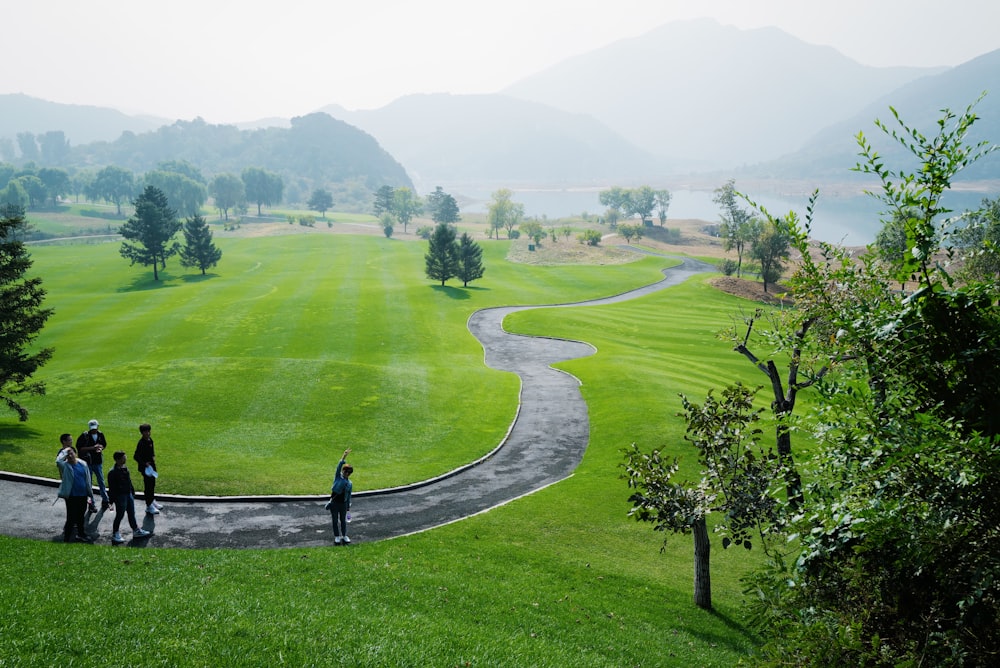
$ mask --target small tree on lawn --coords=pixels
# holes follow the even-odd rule
[[[325,212],[333,206],[333,201],[332,194],[328,191],[324,189],[315,189],[312,193],[307,203],[309,209],[320,212],[325,221]]]
[[[26,279],[25,275],[33,264],[25,245],[16,238],[17,229],[25,225],[24,210],[18,206],[5,205],[0,208],[0,398],[9,408],[17,413],[20,421],[28,420],[28,411],[14,398],[20,394],[45,395],[44,382],[32,380],[33,374],[52,357],[52,348],[35,349],[32,344],[53,310],[41,308],[46,292],[41,286],[42,280],[37,277]]]
[[[165,193],[152,186],[147,186],[143,192],[134,202],[135,212],[119,230],[124,239],[120,251],[121,257],[130,260],[130,266],[137,263],[146,266],[152,266],[154,271],[154,280],[158,281],[158,265],[165,266],[165,259],[180,252],[180,244],[173,240],[182,225],[177,219],[175,211],[169,207]]]
[[[458,267],[456,275],[458,279],[463,281],[463,287],[467,287],[468,283],[482,277],[485,271],[485,267],[482,263],[482,249],[467,233],[463,233],[460,238],[458,248]]]
[[[635,490],[628,500],[634,505],[628,514],[638,520],[654,523],[654,530],[694,534],[694,603],[704,609],[711,609],[710,546],[707,517],[711,512],[719,513],[720,517],[716,530],[724,535],[722,543],[724,548],[734,544],[750,550],[757,537],[766,551],[765,539],[767,527],[774,521],[777,504],[767,491],[779,468],[778,457],[758,445],[762,433],[755,425],[762,411],[752,406],[756,391],[735,383],[723,390],[721,399],[716,399],[710,391],[702,406],[692,403],[682,395],[687,431],[684,438],[698,449],[702,477],[696,484],[672,482],[679,468],[678,459],[667,462],[660,450],[644,455],[634,443],[626,453],[626,472],[629,488]]]
[[[212,232],[204,218],[200,215],[189,218],[185,221],[183,230],[185,242],[180,252],[180,262],[183,267],[196,267],[201,270],[202,275],[206,274],[207,269],[216,266],[222,255],[222,251],[214,245]]]
[[[429,249],[425,257],[427,277],[433,280],[439,280],[443,287],[448,279],[456,276],[458,269],[458,245],[456,241],[456,229],[447,223],[438,223],[429,241]]]

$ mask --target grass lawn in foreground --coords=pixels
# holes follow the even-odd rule
[[[634,440],[647,448],[668,445],[686,457],[677,391],[699,398],[706,389],[738,377],[758,385],[754,369],[714,336],[741,303],[696,280],[637,301],[610,306],[523,312],[507,320],[508,329],[587,340],[599,349],[595,356],[560,365],[581,378],[590,413],[592,438],[582,465],[571,479],[481,515],[415,536],[345,548],[267,551],[116,550],[111,547],[50,544],[0,537],[0,655],[11,665],[98,665],[191,666],[211,665],[380,666],[728,666],[749,661],[757,641],[741,626],[739,577],[759,554],[716,549],[713,554],[714,614],[692,606],[691,537],[671,537],[663,554],[659,550],[662,536],[626,517],[628,491],[620,477],[621,449]],[[99,633],[75,620],[100,618]],[[109,619],[103,610],[125,608],[129,614]]]
[[[0,469],[54,477],[53,454],[60,432],[81,433],[90,417],[100,419],[112,450],[133,451],[141,421],[153,424],[164,493],[216,494],[253,493],[322,493],[328,486],[336,456],[349,446],[366,470],[363,488],[386,487],[435,476],[478,457],[499,444],[515,414],[518,392],[517,376],[485,368],[482,348],[465,327],[469,315],[478,308],[511,303],[552,303],[608,295],[657,280],[667,261],[651,257],[627,265],[542,267],[513,264],[503,260],[509,242],[483,242],[486,276],[468,287],[438,285],[423,276],[426,244],[400,242],[372,236],[311,234],[218,240],[224,253],[220,266],[206,277],[171,262],[156,283],[149,268],[131,267],[118,254],[118,243],[33,248],[34,272],[43,277],[53,314],[37,343],[55,348],[55,357],[35,375],[47,384],[47,396],[23,398],[32,415],[26,424],[11,416],[0,420]]]

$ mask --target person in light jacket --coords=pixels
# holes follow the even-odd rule
[[[66,519],[63,533],[65,542],[81,542],[92,543],[93,539],[88,536],[85,527],[85,516],[88,504],[93,505],[93,492],[90,469],[86,462],[79,459],[72,445],[66,445],[57,455],[56,464],[61,476],[61,482],[58,493],[58,497],[65,499],[66,511]],[[63,444],[72,437],[65,433],[60,440]]]

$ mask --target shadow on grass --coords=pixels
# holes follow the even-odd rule
[[[446,286],[434,285],[430,287],[437,292],[442,292],[447,296],[453,299],[465,300],[470,298],[467,288],[463,288],[445,285]]]
[[[35,441],[44,439],[44,435],[38,430],[23,423],[18,423],[4,426],[0,426],[0,453],[23,454],[24,450],[23,445],[15,445],[15,443],[22,443]],[[58,451],[59,445],[56,434],[52,439],[52,448],[53,454]]]
[[[691,635],[711,644],[725,646],[735,652],[745,652],[748,646],[756,648],[762,644],[762,639],[750,628],[716,609],[704,612],[716,619],[738,636],[739,640],[732,636],[724,636],[700,626],[690,625],[687,630]]]
[[[207,273],[203,275],[200,272],[196,274],[186,274],[179,279],[186,283],[196,283],[209,280],[218,277],[218,275],[214,273]]]
[[[117,292],[133,292],[164,289],[176,287],[168,282],[174,278],[163,271],[159,271],[160,280],[154,280],[152,273],[144,273],[134,279],[130,284],[119,287]]]

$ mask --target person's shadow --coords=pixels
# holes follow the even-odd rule
[[[102,508],[93,513],[87,512],[85,520],[85,527],[87,534],[96,540],[100,539],[100,524],[106,513],[110,513],[110,518],[114,517],[115,510],[113,506],[109,508]],[[139,526],[144,530],[149,532],[149,535],[140,538],[133,536],[130,540],[125,543],[125,546],[142,548],[147,546],[150,538],[155,534],[155,516],[148,513],[143,513],[144,517]]]

